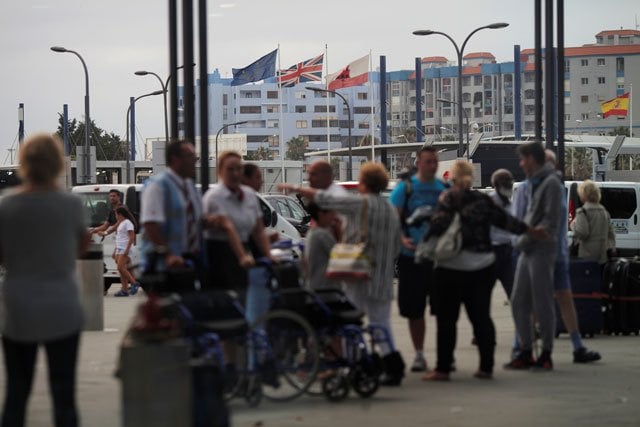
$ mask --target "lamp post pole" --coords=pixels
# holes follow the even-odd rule
[[[457,63],[458,73],[457,87],[458,113],[458,158],[462,157],[464,153],[463,136],[463,124],[462,117],[463,113],[462,94],[462,75],[463,65],[462,65],[464,50],[470,38],[477,32],[484,29],[498,29],[507,27],[509,23],[495,23],[477,28],[470,33],[465,39],[460,49],[451,36],[443,32],[430,30],[417,30],[413,32],[414,35],[425,36],[436,34],[444,36],[452,42],[456,51],[458,64]]]
[[[218,179],[217,176],[219,171],[217,170],[218,154],[218,139],[221,132],[229,127],[234,126],[242,125],[247,123],[247,121],[240,121],[238,122],[230,123],[222,126],[217,132],[216,135],[215,139],[216,169],[216,183]]]
[[[460,107],[461,103],[459,102],[449,100],[441,98],[437,98],[436,101],[437,102],[453,104],[457,104],[460,112],[460,109],[464,114],[464,115],[466,122],[466,139],[467,151],[466,149],[467,156],[467,160],[469,160],[470,153],[469,152],[469,121],[468,116],[466,112],[463,108],[461,110]],[[459,152],[458,157],[461,157],[460,153],[460,149]]]
[[[340,97],[346,106],[348,115],[348,160],[347,181],[353,181],[352,172],[352,137],[351,132],[352,134],[351,110],[349,104],[344,96],[337,92],[332,90],[325,89],[307,86],[305,89],[317,92],[332,93]]]
[[[170,81],[174,73],[170,73],[165,82],[157,73],[149,71],[141,70],[134,73],[135,75],[142,76],[151,75],[156,77],[160,83],[163,90],[164,113],[165,135],[165,144],[168,144],[169,140],[168,117],[167,95]],[[181,69],[185,66],[183,65],[177,67],[175,71]]]
[[[163,90],[159,90],[147,94],[141,95],[135,98],[130,98],[130,102],[127,109],[126,118],[126,142],[127,146],[126,159],[126,183],[130,183],[130,159],[131,155],[130,150],[130,131],[129,126],[132,106],[134,109],[134,115],[135,113],[135,102],[142,98],[152,96],[156,96],[167,92]]]
[[[84,183],[89,185],[92,181],[92,177],[93,175],[90,170],[91,163],[90,160],[90,153],[89,130],[91,125],[90,114],[89,76],[87,66],[82,56],[75,51],[66,49],[66,48],[59,46],[54,46],[49,49],[57,53],[69,53],[73,54],[79,58],[83,67],[85,75],[85,84],[86,88],[85,93],[85,114],[84,143],[85,152],[84,157]]]

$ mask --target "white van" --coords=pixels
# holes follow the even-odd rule
[[[640,195],[640,183],[632,182],[622,182],[607,181],[594,183],[601,189],[601,203],[607,210],[611,216],[611,220],[616,236],[616,248],[619,256],[634,256],[640,254],[640,226],[639,222],[640,209],[639,205]],[[569,216],[573,217],[577,209],[582,206],[577,193],[578,182],[568,180],[565,184],[567,189]]]
[[[123,197],[123,203],[133,214],[135,218],[139,219],[140,207],[140,196],[143,186],[142,184],[97,184],[95,185],[84,185],[73,187],[72,192],[78,195],[84,202],[86,221],[89,227],[95,227],[104,223],[111,208],[108,199],[108,194],[110,190],[114,189],[120,192]],[[287,220],[280,216],[262,196],[258,194],[258,198],[262,209],[265,224],[268,230],[278,232],[282,237],[297,242],[301,240],[300,234]],[[103,256],[105,267],[104,280],[105,286],[119,282],[119,277],[115,263],[112,257],[115,246],[115,233],[103,238],[93,234],[93,241],[103,243]],[[138,233],[137,245],[133,246],[130,252],[130,256],[132,265],[140,265],[140,251],[141,237]]]

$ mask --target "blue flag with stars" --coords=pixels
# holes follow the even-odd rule
[[[233,77],[231,84],[231,86],[241,85],[249,83],[263,80],[267,78],[275,76],[275,71],[276,57],[278,50],[276,49],[246,67],[239,69],[232,69]]]

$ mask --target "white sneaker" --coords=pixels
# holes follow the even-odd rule
[[[411,372],[423,372],[427,370],[427,364],[425,359],[423,355],[417,354],[411,366]]]

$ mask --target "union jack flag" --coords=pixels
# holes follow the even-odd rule
[[[279,81],[283,87],[290,87],[300,83],[312,81],[321,81],[322,75],[323,61],[324,53],[316,57],[296,64],[285,70],[279,70]]]

